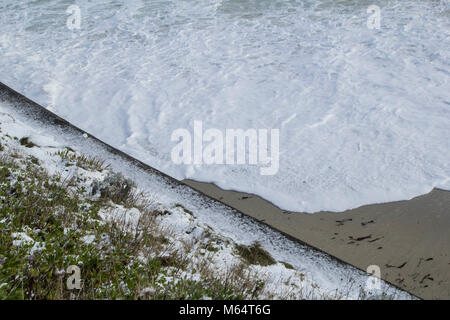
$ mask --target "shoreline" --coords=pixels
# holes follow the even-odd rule
[[[242,192],[224,190],[213,184],[186,179],[182,181],[195,189],[276,229],[290,236],[327,253],[362,270],[366,270],[369,265],[379,265],[383,279],[417,296],[427,299],[450,299],[450,294],[450,218],[450,191],[434,189],[429,193],[407,200],[367,205],[341,212],[300,213],[282,210],[259,196]]]
[[[303,274],[317,282],[323,291],[335,294],[335,288],[344,288],[347,293],[356,292],[353,298],[357,299],[366,286],[368,277],[367,273],[333,256],[306,244],[300,240],[288,235],[253,217],[224,204],[224,203],[190,187],[182,181],[177,180],[100,140],[75,126],[0,82],[0,102],[5,102],[4,109],[12,119],[26,122],[47,134],[60,136],[64,141],[63,146],[68,147],[76,147],[78,151],[88,156],[107,158],[111,169],[119,171],[136,182],[141,187],[161,193],[163,189],[164,195],[161,202],[171,206],[181,203],[191,212],[195,212],[195,218],[237,242],[245,245],[257,242],[275,258],[302,270]],[[399,290],[396,286],[389,283],[382,282],[382,287],[379,291],[402,299],[416,298],[408,292]]]

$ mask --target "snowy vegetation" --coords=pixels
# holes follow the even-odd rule
[[[0,299],[7,299],[174,299],[208,299],[307,298],[341,298],[322,295],[318,286],[314,289],[303,274],[287,263],[278,262],[257,243],[248,246],[235,244],[233,240],[216,233],[211,227],[197,223],[194,214],[180,204],[170,207],[164,207],[143,191],[137,189],[134,183],[120,174],[112,172],[102,160],[81,155],[69,148],[39,154],[46,159],[39,159],[32,150],[40,148],[27,137],[12,137],[2,131],[0,159],[0,230]],[[82,286],[80,290],[71,291],[66,288],[67,267],[76,264],[81,270]],[[268,276],[271,267],[277,270],[278,282]]]

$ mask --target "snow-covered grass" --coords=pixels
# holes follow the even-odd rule
[[[260,296],[265,282],[255,277],[255,273],[236,258],[229,265],[228,273],[221,275],[214,271],[220,255],[231,254],[233,243],[215,236],[213,231],[196,225],[191,216],[179,207],[163,208],[153,203],[142,201],[132,196],[134,188],[127,188],[127,180],[102,169],[95,171],[85,170],[90,160],[72,162],[53,154],[48,155],[55,165],[63,169],[57,174],[49,175],[38,159],[28,156],[14,138],[2,139],[3,150],[0,161],[0,191],[2,202],[0,227],[2,231],[0,248],[1,264],[0,280],[2,284],[0,298],[53,299],[70,298],[70,293],[63,280],[67,266],[77,265],[82,269],[83,287],[77,293],[78,298],[238,298],[248,298]],[[200,241],[170,230],[171,223],[179,228],[199,227],[196,236]],[[117,189],[107,193],[105,189],[113,189],[109,183],[101,184],[112,176]],[[100,186],[93,192],[93,185]],[[121,198],[116,193],[124,193]]]
[[[200,211],[190,203],[194,199],[174,198],[169,202],[170,193],[155,182],[154,189],[144,187],[130,178],[124,164],[122,173],[118,170],[117,163],[98,150],[98,157],[81,153],[72,145],[66,146],[62,137],[51,136],[50,129],[36,128],[32,121],[28,123],[15,118],[15,114],[0,112],[0,256],[0,298],[51,299],[65,299],[74,296],[85,299],[103,298],[110,299],[235,299],[310,299],[383,298],[408,297],[404,294],[386,285],[381,292],[368,292],[359,284],[360,272],[354,269],[348,271],[353,275],[336,280],[340,286],[330,290],[334,285],[323,280],[340,273],[328,266],[329,274],[319,274],[329,262],[320,255],[314,254],[318,268],[312,272],[307,266],[297,264],[297,259],[287,259],[293,253],[291,245],[286,241],[284,254],[262,242],[276,243],[272,233],[265,232],[265,238],[261,238],[261,231],[252,232],[259,238],[242,240],[238,230],[224,232],[222,223],[202,218]],[[82,290],[68,291],[65,282],[69,275],[64,272],[72,264],[81,268]],[[311,254],[302,250],[304,256],[298,258],[307,262]],[[233,227],[232,218],[228,217],[227,229]],[[219,212],[224,208],[216,207]]]

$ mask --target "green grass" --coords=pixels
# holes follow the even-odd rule
[[[97,171],[101,172],[104,170],[109,168],[109,165],[106,165],[104,161],[95,157],[90,157],[83,155],[79,155],[72,150],[74,149],[67,147],[63,150],[58,151],[53,155],[59,156],[63,162],[64,161],[66,166],[72,166],[74,165],[86,170]]]
[[[295,268],[290,264],[286,262],[280,261],[281,265],[282,264],[288,269],[294,270]]]
[[[73,292],[78,299],[198,299],[206,296],[215,299],[239,299],[256,296],[263,286],[261,282],[243,279],[248,276],[241,270],[230,273],[227,281],[219,280],[206,266],[202,272],[200,281],[181,276],[181,272],[189,263],[187,255],[179,251],[167,255],[167,248],[170,244],[169,235],[161,233],[155,221],[159,211],[145,210],[136,229],[131,230],[120,220],[105,221],[99,218],[99,210],[109,210],[108,197],[95,199],[73,182],[58,176],[50,176],[39,165],[39,161],[35,157],[15,158],[3,155],[0,158],[0,198],[2,202],[0,209],[0,299],[70,299]],[[81,268],[82,290],[67,290],[66,283],[68,275],[63,272],[71,265],[77,265]],[[20,246],[14,244],[14,233],[24,232],[37,243],[42,244],[42,248],[31,254],[32,243]],[[82,238],[88,235],[96,236],[92,243],[85,243]],[[127,198],[122,201],[131,201],[130,206],[137,204],[136,198]],[[149,259],[139,259],[138,256],[153,256]],[[81,159],[69,156],[73,160]],[[100,167],[95,164],[92,168]]]
[[[236,248],[237,253],[249,264],[252,264],[264,266],[275,264],[276,262],[268,252],[262,248],[258,241],[249,246],[241,245],[237,245]]]
[[[19,141],[20,145],[24,146],[28,148],[31,148],[37,146],[32,142],[30,141],[28,137],[22,137]]]
[[[176,205],[175,203],[175,207],[180,208],[186,213],[192,216],[194,216],[192,211],[191,211],[186,208],[181,204],[177,203]]]

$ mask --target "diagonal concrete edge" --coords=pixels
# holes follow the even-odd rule
[[[183,191],[189,193],[194,197],[198,197],[202,198],[202,203],[212,203],[224,207],[229,212],[246,223],[255,224],[259,229],[263,228],[271,231],[267,232],[278,234],[276,237],[291,241],[305,247],[309,250],[315,252],[319,255],[323,255],[328,260],[333,261],[338,266],[344,268],[353,268],[358,270],[363,274],[367,274],[364,270],[301,240],[268,224],[230,206],[219,199],[215,199],[204,192],[194,188],[182,181],[177,180],[162,172],[123,152],[106,143],[87,132],[79,128],[52,112],[1,82],[0,83],[0,101],[5,101],[11,104],[14,108],[14,112],[18,113],[30,120],[41,123],[46,126],[60,129],[64,131],[64,134],[70,135],[85,136],[87,141],[96,144],[112,155],[120,157],[131,165],[143,170],[149,174],[157,176],[165,181],[163,182],[173,188],[183,188]],[[395,288],[405,292],[405,289],[398,286],[382,277],[384,281]],[[407,291],[413,298],[421,298],[413,293]]]

